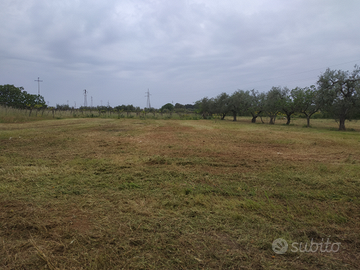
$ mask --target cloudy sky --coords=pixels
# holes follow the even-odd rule
[[[319,75],[328,67],[332,69],[352,70],[355,64],[360,64],[360,1],[356,0],[215,0],[85,0],[0,0],[0,85],[11,84],[24,87],[27,92],[37,94],[38,84],[35,80],[40,77],[41,94],[50,105],[65,104],[80,106],[84,104],[83,89],[88,91],[87,103],[95,105],[111,105],[131,104],[142,107],[146,106],[146,90],[150,90],[151,106],[158,108],[169,102],[190,104],[206,96],[214,97],[222,92],[232,93],[238,89],[248,90],[255,89],[261,92],[267,91],[273,86],[303,87],[315,84]]]

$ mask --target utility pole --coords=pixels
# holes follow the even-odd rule
[[[33,80],[38,82],[38,95],[40,95],[40,82],[43,82],[43,80],[40,80],[39,76],[37,80]]]
[[[150,95],[149,88],[147,92],[146,91],[146,96],[144,97],[147,97],[147,103],[146,107],[149,109],[151,109],[150,99]]]
[[[93,107],[93,97],[91,95],[91,107]]]
[[[84,94],[84,107],[87,107],[87,95],[88,91],[85,89],[83,90]]]

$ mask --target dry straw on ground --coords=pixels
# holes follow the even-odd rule
[[[249,124],[246,118],[234,123],[230,121],[181,120],[97,119],[66,119],[17,124],[0,124],[0,269],[285,269],[359,269],[360,173],[359,123],[350,123],[351,132],[339,132],[328,129],[335,124],[327,120],[314,120],[312,129],[303,128],[301,123],[292,126]],[[280,236],[290,243],[317,241],[328,238],[333,242],[342,242],[338,253],[288,253],[281,255],[274,254],[271,243]]]

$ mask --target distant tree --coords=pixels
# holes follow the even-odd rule
[[[108,113],[109,107],[107,106],[97,106],[96,108],[99,114],[99,116],[103,115],[101,114],[106,115],[107,111]]]
[[[119,118],[120,118],[122,114],[123,111],[124,113],[126,106],[124,105],[119,105],[117,106],[116,106],[113,108],[116,113],[117,111],[118,117]]]
[[[138,105],[137,107],[135,107],[134,111],[136,112],[136,116],[139,116],[142,110],[141,109]]]
[[[135,107],[132,105],[128,105],[124,106],[124,108],[125,112],[126,110],[127,116],[128,118],[131,112],[135,112]]]
[[[248,97],[249,101],[249,105],[248,110],[252,117],[251,123],[256,123],[256,120],[258,116],[261,116],[264,111],[265,100],[266,94],[264,93],[259,93],[258,91],[252,90],[249,93]]]
[[[230,97],[229,100],[229,110],[232,112],[233,116],[233,121],[234,121],[238,120],[236,119],[237,115],[242,115],[246,113],[249,109],[251,105],[251,103],[249,97],[249,91],[240,90],[236,90]]]
[[[131,112],[135,111],[135,107],[132,105],[126,105],[125,107],[125,111],[130,112]]]
[[[135,111],[135,107],[132,105],[119,105],[113,108],[113,110],[117,112],[120,117],[121,112],[126,112],[128,118],[130,113]]]
[[[23,108],[25,107],[24,98],[24,94],[22,91],[25,89],[22,87],[16,87],[13,85],[0,85],[0,104],[16,108]]]
[[[290,90],[286,87],[280,89],[280,91],[281,96],[279,101],[280,109],[281,107],[281,112],[285,113],[286,117],[287,120],[286,125],[289,125],[291,120],[291,115],[292,115],[297,112],[297,106],[292,97],[290,94]]]
[[[174,107],[174,110],[179,116],[181,118],[185,112],[186,111],[185,106],[179,103],[176,103]]]
[[[175,110],[184,109],[185,109],[185,106],[179,103],[176,103],[174,107]]]
[[[352,72],[339,70],[330,70],[329,68],[321,75],[320,75],[317,83],[319,87],[319,93],[324,104],[324,110],[331,114],[336,119],[339,121],[339,130],[346,130],[345,125],[345,120],[350,120],[359,113],[360,106],[359,102],[360,92],[360,67],[356,64]]]
[[[60,105],[61,104],[56,104],[56,110],[66,111],[68,110],[72,110],[72,109],[68,104],[64,104]]]
[[[163,113],[165,109],[169,111],[174,111],[174,105],[170,103],[168,103],[164,105],[160,108],[161,113],[162,111]]]
[[[302,88],[296,87],[297,88],[291,90],[291,96],[296,107],[296,110],[301,113],[305,115],[307,119],[307,127],[310,127],[310,119],[315,113],[319,111],[322,105],[322,101],[320,97],[319,92],[313,84],[309,87]]]
[[[29,109],[30,110],[29,115],[30,116],[33,109],[37,109],[37,111],[41,110],[46,108],[46,104],[43,97],[39,95],[37,95],[25,94],[25,102],[27,109]],[[37,112],[36,113],[37,115]]]
[[[0,85],[0,104],[7,106],[14,107],[12,108],[28,109],[33,110],[31,109],[38,108],[45,108],[46,104],[43,97],[39,95],[35,95],[27,93],[24,89],[23,87],[16,87],[13,85]],[[31,110],[30,112],[31,115]]]
[[[264,106],[264,110],[269,117],[270,119],[270,124],[275,124],[275,119],[278,114],[282,109],[281,102],[282,94],[283,92],[281,87],[272,87],[270,91],[266,94],[265,102]]]
[[[213,100],[213,112],[220,115],[221,119],[222,120],[223,120],[230,110],[229,104],[230,102],[230,96],[226,93],[224,92],[219,95]]]
[[[208,97],[204,97],[204,98],[198,101],[196,101],[195,106],[197,109],[197,113],[199,113],[203,115],[201,116],[205,119],[209,116],[211,116],[214,112],[214,99],[209,99]]]
[[[152,108],[148,109],[147,108],[147,112],[152,113],[155,118],[157,110],[158,109]]]
[[[184,105],[186,110],[191,110],[191,111],[195,110],[195,105],[191,104],[186,104]]]

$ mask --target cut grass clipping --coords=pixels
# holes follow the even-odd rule
[[[287,126],[254,125],[244,122],[192,120],[82,119],[47,120],[18,124],[0,124],[0,269],[360,269],[360,263],[360,162],[360,133],[331,131],[328,127],[330,122],[323,120],[313,120],[313,125],[319,128],[305,129],[301,125]],[[293,247],[313,243],[323,243],[323,250],[327,241],[340,244],[338,252],[306,252],[294,251]],[[275,253],[271,244],[278,238],[285,239],[289,247],[284,254]],[[352,123],[352,128],[359,130],[359,123]]]

